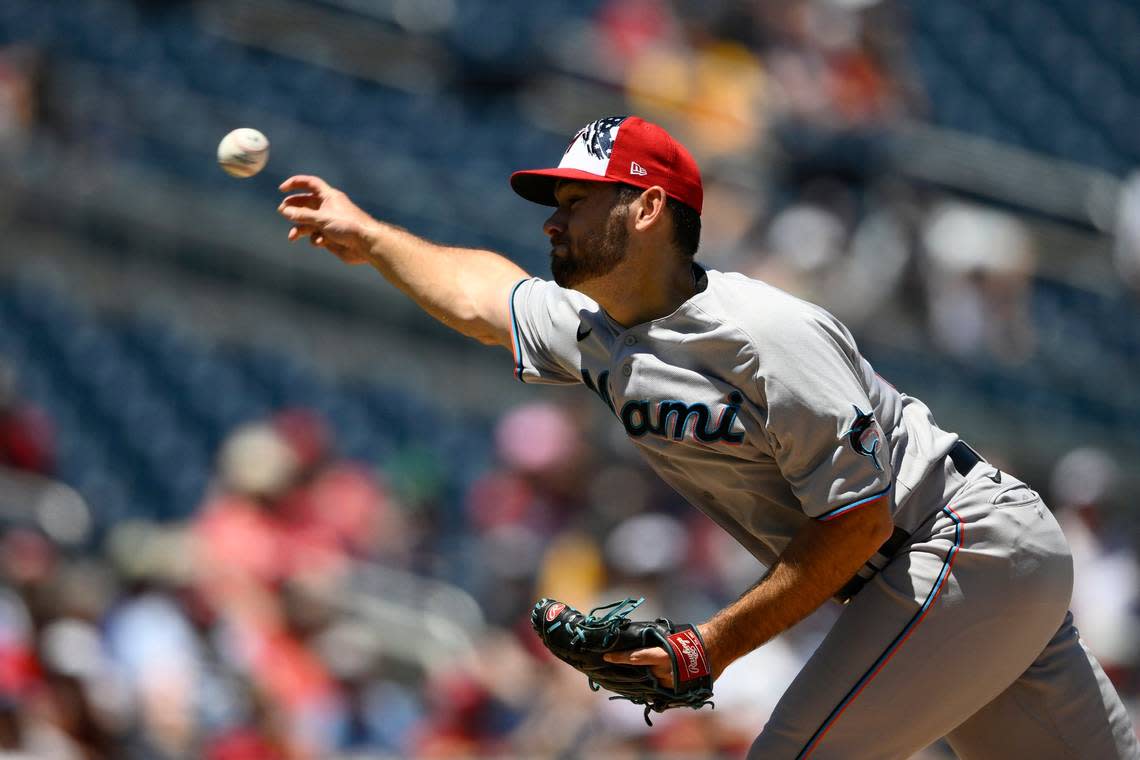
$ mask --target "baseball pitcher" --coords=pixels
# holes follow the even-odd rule
[[[369,263],[435,318],[466,335],[511,349],[518,381],[586,385],[611,412],[655,471],[771,569],[735,602],[698,626],[630,619],[636,600],[584,614],[558,600],[540,600],[531,616],[535,630],[553,652],[588,675],[590,682],[655,710],[706,704],[717,676],[735,660],[792,626],[831,598],[845,605],[838,621],[785,694],[750,751],[753,758],[906,758],[943,736],[962,758],[1140,758],[1135,732],[1116,691],[1081,642],[1067,609],[1073,584],[1071,556],[1059,527],[1037,493],[1017,478],[992,466],[956,435],[939,427],[927,406],[881,379],[860,353],[848,329],[824,310],[762,282],[696,264],[703,196],[699,169],[688,151],[661,128],[633,116],[595,120],[576,134],[556,168],[516,172],[510,184],[521,197],[554,209],[542,228],[550,241],[553,282],[531,276],[497,253],[437,245],[363,213],[345,194],[316,177],[296,176],[283,183],[280,213],[292,223],[289,240],[309,239],[349,263]]]

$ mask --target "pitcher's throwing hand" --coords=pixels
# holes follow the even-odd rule
[[[326,248],[348,264],[368,263],[366,240],[372,218],[358,207],[343,193],[316,176],[300,175],[289,178],[279,186],[280,191],[294,193],[284,198],[277,210],[295,225],[289,230],[288,239],[293,242],[307,235],[313,245]]]

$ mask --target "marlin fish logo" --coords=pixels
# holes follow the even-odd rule
[[[612,153],[613,145],[613,130],[625,120],[626,116],[612,116],[599,119],[587,125],[581,129],[567,147],[567,153],[577,140],[582,140],[588,152],[597,159],[608,159]]]
[[[881,443],[881,430],[875,420],[872,412],[864,412],[854,405],[856,417],[850,429],[843,434],[848,440],[855,452],[871,459],[877,470],[883,471],[877,456]]]

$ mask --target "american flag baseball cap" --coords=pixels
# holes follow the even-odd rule
[[[621,183],[643,188],[659,185],[670,196],[701,213],[703,202],[703,188],[697,163],[686,148],[659,126],[635,116],[612,116],[596,120],[579,130],[568,146],[557,168],[516,171],[510,178],[511,187],[523,198],[543,205],[557,206],[553,190],[559,179],[599,182]]]

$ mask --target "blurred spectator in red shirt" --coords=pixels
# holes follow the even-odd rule
[[[238,428],[223,444],[218,463],[218,489],[202,511],[194,529],[197,540],[197,576],[202,595],[215,609],[233,643],[231,655],[238,670],[247,673],[273,709],[283,709],[289,717],[288,724],[296,730],[295,742],[316,752],[321,740],[309,741],[307,729],[315,715],[323,714],[329,701],[335,698],[335,685],[319,660],[293,633],[281,592],[288,580],[303,568],[309,571],[335,561],[335,548],[306,542],[301,546],[291,534],[290,520],[280,512],[282,500],[296,484],[300,473],[298,459],[289,445],[269,424],[257,423]]]
[[[327,423],[311,410],[297,408],[278,413],[272,420],[273,429],[290,449],[297,469],[293,488],[281,498],[280,511],[294,536],[300,543],[334,547],[336,552],[354,557],[404,560],[407,555],[410,542],[403,513],[375,472],[361,464],[336,457]]]
[[[409,541],[402,515],[376,477],[363,465],[336,459],[325,422],[308,410],[289,410],[268,421],[241,426],[224,443],[219,456],[217,489],[196,521],[201,592],[219,612],[233,637],[235,655],[271,706],[284,711],[301,745],[319,753],[328,744],[344,717],[345,700],[337,681],[312,643],[329,619],[322,611],[323,600],[336,592],[355,559],[405,558]]]

